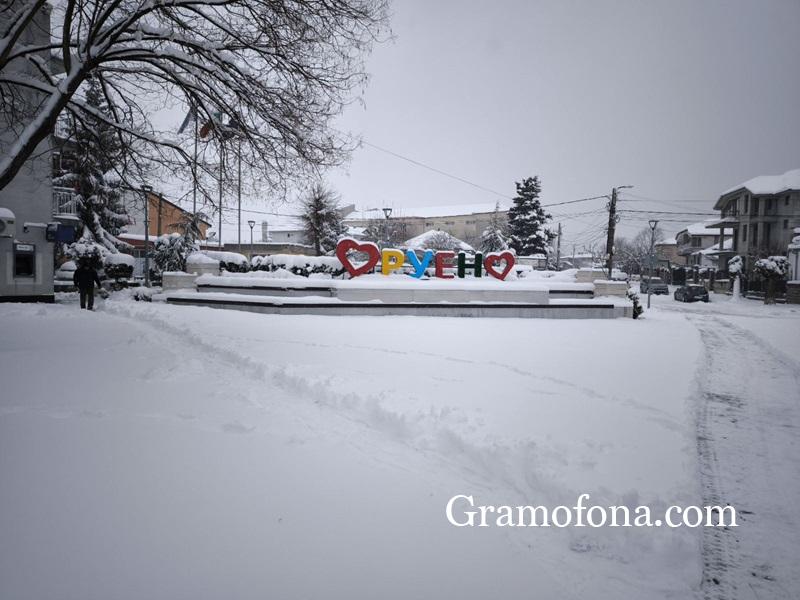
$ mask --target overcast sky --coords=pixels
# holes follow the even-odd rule
[[[654,204],[628,195],[621,208],[708,212],[721,191],[759,174],[778,174],[800,166],[800,0],[725,1],[672,0],[666,1],[394,0],[392,23],[395,40],[376,47],[366,66],[372,77],[364,96],[366,107],[351,106],[339,126],[362,136],[368,142],[513,197],[515,181],[535,174],[541,178],[544,204],[609,193],[613,186],[634,185],[630,193],[667,202]],[[355,152],[346,173],[331,173],[329,179],[347,204],[401,207],[492,202],[503,198],[405,162],[366,145]],[[563,217],[565,241],[581,245],[602,234],[603,215]],[[647,222],[648,215],[628,216],[620,224],[622,234],[630,235]],[[603,199],[557,209],[572,214],[604,207]],[[689,223],[703,216],[663,216]],[[663,221],[668,230],[680,229],[680,223]]]

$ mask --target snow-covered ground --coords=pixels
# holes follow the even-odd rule
[[[800,524],[791,504],[800,491],[797,457],[800,309],[786,306],[766,307],[749,301],[683,305],[661,296],[643,320],[550,320],[279,316],[110,299],[93,314],[78,310],[72,295],[56,306],[0,304],[4,332],[0,347],[0,598],[592,598],[797,598],[800,586],[794,565]],[[665,506],[729,502],[747,511],[742,527],[731,531],[655,528],[455,528],[445,520],[445,503],[455,494],[472,494],[481,504],[573,505],[580,493],[591,493],[591,504]]]

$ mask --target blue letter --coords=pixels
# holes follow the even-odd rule
[[[413,250],[407,250],[406,255],[409,263],[414,267],[415,271],[411,276],[417,278],[421,278],[424,274],[426,269],[433,260],[434,254],[432,250],[426,250],[422,257],[422,261],[419,260],[416,254]]]

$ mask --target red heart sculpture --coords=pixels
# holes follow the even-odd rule
[[[514,254],[508,251],[504,251],[499,253],[491,253],[486,256],[484,260],[484,267],[487,273],[500,280],[504,280],[515,264],[515,259]],[[505,259],[505,268],[500,272],[495,270],[494,265]]]
[[[361,243],[351,238],[344,238],[338,242],[336,249],[336,256],[352,278],[366,273],[373,269],[380,259],[380,251],[376,244],[369,242],[365,242]],[[370,257],[363,265],[357,268],[351,263],[346,254],[351,251],[355,251],[367,253]]]

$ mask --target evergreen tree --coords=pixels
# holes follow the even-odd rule
[[[158,272],[171,271],[185,271],[186,259],[189,254],[198,248],[193,242],[188,242],[186,236],[176,233],[166,234],[158,237],[156,241],[153,253],[153,262]]]
[[[114,172],[123,162],[125,150],[117,131],[96,117],[84,116],[79,120],[72,116],[67,125],[68,138],[63,149],[63,155],[69,158],[70,168],[54,177],[53,184],[74,190],[74,199],[79,219],[78,241],[68,249],[68,253],[74,258],[91,260],[98,255],[112,254],[130,246],[117,238],[123,227],[131,222],[124,204],[120,180]],[[111,115],[99,84],[94,80],[90,80],[84,101],[98,112]]]
[[[303,202],[303,211],[301,219],[307,241],[313,246],[317,256],[333,252],[338,241],[346,231],[341,214],[338,207],[338,198],[336,194],[318,182],[312,188],[309,194]]]
[[[508,218],[508,229],[510,234],[509,245],[516,251],[517,255],[525,256],[536,254],[546,254],[549,242],[556,236],[545,228],[545,224],[552,218],[541,206],[539,199],[541,188],[538,175],[516,183],[517,194],[509,211]]]
[[[483,231],[481,239],[481,249],[484,254],[492,252],[500,252],[509,249],[508,239],[505,234],[505,224],[500,214],[500,205],[498,201],[487,228]]]

